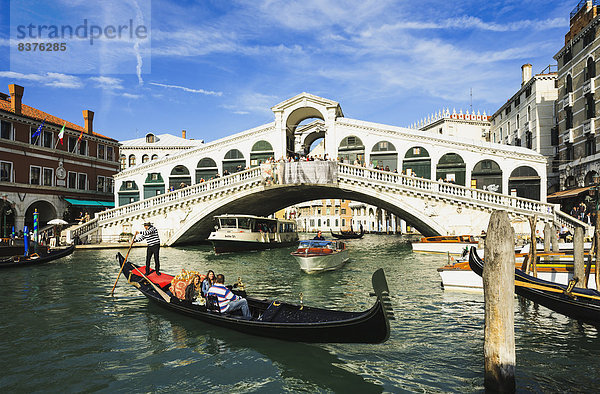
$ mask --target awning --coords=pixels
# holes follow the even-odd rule
[[[583,193],[594,187],[595,186],[587,186],[587,187],[571,189],[567,190],[560,191],[547,196],[547,200],[560,200],[562,199],[575,197],[582,193]]]
[[[72,205],[79,206],[97,206],[110,208],[114,208],[114,202],[109,202],[93,200],[82,200],[69,198],[65,198],[66,201]]]

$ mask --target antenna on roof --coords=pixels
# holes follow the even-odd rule
[[[470,88],[470,109],[471,113],[473,111],[472,102],[472,88]]]

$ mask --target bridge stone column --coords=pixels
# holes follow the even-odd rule
[[[286,155],[286,126],[283,118],[284,116],[284,110],[273,110],[275,117],[275,126],[276,136],[278,133],[279,137],[273,140],[275,141],[273,148],[274,149],[275,159],[278,159]]]
[[[336,111],[337,107],[327,107],[327,115],[325,121],[326,132],[325,139],[325,151],[331,159],[336,159],[338,155],[338,146],[336,128]]]

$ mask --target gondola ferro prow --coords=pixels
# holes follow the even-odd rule
[[[376,296],[380,301],[385,311],[386,315],[389,320],[395,320],[393,309],[389,294],[389,290],[383,269],[379,268],[373,275],[372,278],[372,283],[374,291],[370,293],[370,296]]]
[[[303,292],[301,292],[299,293],[300,299],[300,306],[299,310],[302,310],[303,308]]]
[[[132,273],[130,271],[128,278],[128,283],[132,285],[138,289],[142,288],[141,287],[141,286],[138,282],[134,281],[131,281],[131,277]]]
[[[564,294],[569,297],[575,300],[576,296],[572,294],[572,291],[575,286],[579,281],[579,278],[577,277],[572,277],[574,278],[570,279],[566,289],[564,290],[563,291]]]

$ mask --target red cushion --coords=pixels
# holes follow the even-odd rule
[[[153,271],[148,275],[146,275],[146,266],[142,266],[135,269],[131,271],[134,276],[138,270],[145,275],[148,279],[162,288],[163,287],[170,284],[173,278],[173,276],[163,273],[159,276]],[[136,276],[141,276],[140,274]]]

